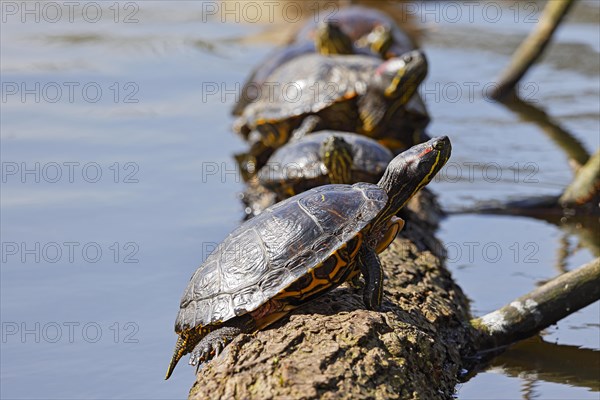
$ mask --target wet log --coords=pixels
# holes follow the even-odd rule
[[[600,299],[600,257],[591,262],[572,271],[561,275],[553,279],[531,292],[515,300],[498,310],[472,321],[472,325],[483,334],[480,343],[480,351],[501,347],[529,337],[557,322],[563,318]]]

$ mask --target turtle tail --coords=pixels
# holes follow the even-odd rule
[[[183,356],[186,353],[187,341],[183,336],[179,336],[178,340],[177,340],[173,355],[166,375],[165,380],[169,379],[176,366],[178,362]]]

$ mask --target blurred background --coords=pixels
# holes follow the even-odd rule
[[[181,294],[195,268],[244,217],[238,194],[244,187],[231,154],[245,149],[244,143],[232,133],[230,111],[240,87],[253,67],[316,12],[330,13],[351,2],[238,2],[234,1],[34,2],[3,1],[1,32],[1,219],[2,251],[0,312],[2,324],[0,397],[4,399],[170,399],[186,397],[195,375],[183,362],[169,381],[162,380],[176,339],[173,326]],[[510,216],[472,214],[463,211],[485,201],[560,194],[574,176],[564,152],[548,137],[549,122],[569,132],[591,154],[600,146],[600,2],[578,1],[559,29],[541,61],[519,83],[522,98],[547,113],[551,122],[540,120],[532,110],[512,110],[489,99],[487,92],[521,41],[534,28],[545,1],[358,2],[386,10],[414,36],[429,58],[429,74],[420,91],[433,119],[430,135],[449,135],[453,144],[453,158],[430,186],[450,215],[437,232],[448,252],[448,268],[470,299],[474,316],[488,313],[549,279],[599,256],[598,219],[588,224]],[[598,301],[495,359],[490,367],[456,388],[459,399],[598,399],[600,387],[600,307]]]

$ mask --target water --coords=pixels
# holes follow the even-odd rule
[[[232,90],[285,33],[286,24],[222,23],[201,13],[216,2],[152,2],[101,4],[102,16],[95,24],[92,9],[75,8],[72,23],[66,9],[56,23],[53,9],[39,7],[40,20],[2,4],[1,47],[2,96],[1,122],[2,192],[2,234],[1,303],[2,337],[0,398],[15,399],[184,398],[193,381],[192,370],[183,363],[169,381],[162,381],[176,338],[172,328],[181,294],[191,274],[218,241],[239,224],[243,209],[236,195],[243,187],[233,170],[231,154],[245,147],[230,131],[232,94],[221,96],[224,90]],[[452,136],[454,170],[448,169],[432,186],[447,209],[455,209],[484,200],[560,192],[572,177],[565,157],[539,128],[477,94],[450,101],[450,92],[436,99],[436,84],[490,83],[507,62],[511,50],[534,24],[514,23],[506,17],[493,25],[479,17],[472,23],[464,18],[456,22],[425,20],[426,37],[423,44],[432,65],[425,96],[434,120],[430,132]],[[585,247],[578,248],[580,237],[548,223],[525,218],[459,215],[445,219],[438,235],[448,244],[451,272],[472,300],[474,315],[481,315],[534,288],[537,283],[590,260],[594,255]],[[592,152],[598,145],[599,118],[598,37],[597,4],[588,2],[574,10],[543,63],[524,79],[539,86],[529,94]],[[520,363],[524,372],[502,359],[459,388],[459,398],[519,398],[530,392],[542,398],[598,398],[598,388],[584,378],[587,363],[565,375],[546,362],[547,372]],[[595,355],[600,349],[600,311],[597,302],[545,331],[543,338],[576,358],[578,346]],[[573,253],[559,264],[558,249],[562,240],[568,242]],[[570,61],[572,49],[582,49],[577,64]],[[470,242],[478,243],[473,254],[468,252]],[[475,162],[496,164],[469,167]]]

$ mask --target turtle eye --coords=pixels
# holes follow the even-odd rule
[[[406,56],[404,59],[406,63],[408,63],[412,62],[413,58],[413,57],[409,55],[410,56]]]

